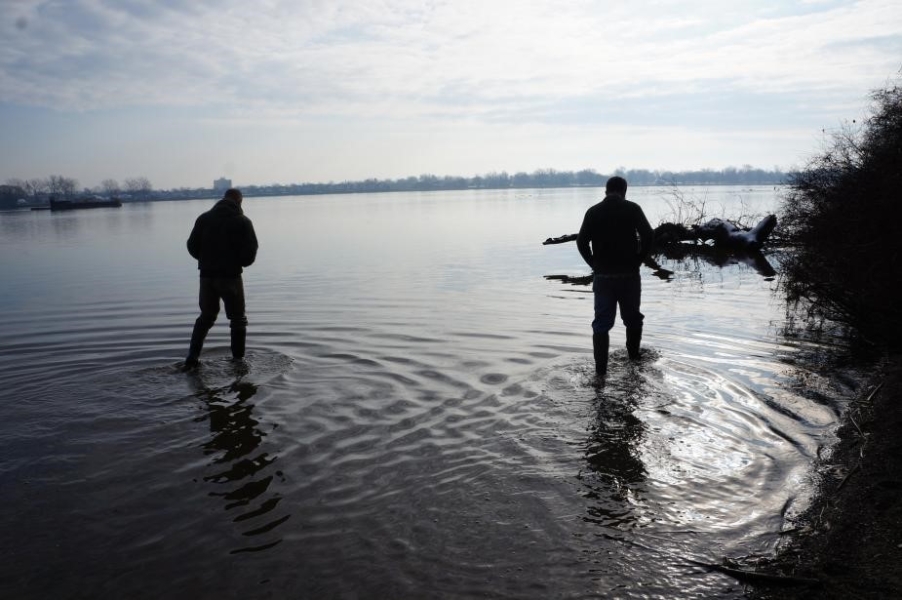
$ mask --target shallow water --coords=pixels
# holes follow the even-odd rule
[[[0,520],[5,537],[0,556],[0,596],[78,598],[166,597],[467,598],[621,597],[626,598],[743,597],[742,585],[686,562],[768,555],[814,491],[818,476],[811,463],[831,445],[838,414],[855,386],[855,377],[825,377],[805,358],[820,348],[783,334],[787,314],[771,280],[743,263],[720,267],[694,260],[661,262],[676,274],[666,282],[643,270],[644,358],[637,364],[626,361],[622,325],[613,330],[610,377],[601,390],[591,384],[591,290],[546,276],[587,274],[573,244],[541,246],[545,238],[574,232],[599,189],[454,192],[246,199],[261,245],[257,263],[245,272],[250,324],[247,361],[231,362],[224,315],[211,332],[200,369],[187,375],[179,370],[196,313],[197,271],[184,246],[192,222],[210,201],[143,204],[62,214],[43,212],[0,213],[3,290],[0,294],[0,384],[6,395],[0,409]],[[771,187],[688,189],[686,196],[704,197],[714,216],[773,210],[777,194]],[[640,187],[630,192],[655,224],[671,216],[666,189]]]

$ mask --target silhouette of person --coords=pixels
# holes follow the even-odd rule
[[[593,349],[597,376],[604,377],[607,371],[609,342],[609,332],[615,321],[617,304],[620,308],[621,318],[626,328],[626,346],[630,359],[638,359],[644,316],[640,311],[641,283],[639,268],[650,252],[653,241],[653,231],[639,204],[626,200],[627,180],[615,175],[607,181],[605,198],[587,210],[577,238],[577,247],[584,260],[593,269],[594,318],[592,322],[593,334]]]
[[[243,358],[245,352],[247,320],[242,276],[243,268],[253,264],[259,246],[252,223],[242,212],[243,196],[239,189],[229,188],[213,208],[198,217],[187,242],[188,252],[197,260],[200,273],[199,302],[200,314],[195,323],[185,364],[187,369],[197,366],[205,337],[217,318],[221,300],[224,305],[227,317],[230,322],[230,335],[232,357],[236,359]]]

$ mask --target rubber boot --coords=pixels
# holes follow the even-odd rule
[[[628,327],[626,330],[626,346],[629,358],[632,360],[638,360],[640,356],[640,346],[642,335],[642,327]]]
[[[237,327],[231,327],[230,334],[230,343],[232,355],[234,359],[239,359],[243,358],[245,354],[246,336],[246,327],[242,326]]]
[[[593,351],[596,368],[596,373],[600,378],[606,375],[608,360],[609,340],[609,333],[603,333],[601,334],[593,334]]]
[[[190,368],[197,366],[206,336],[212,325],[212,324],[199,317],[195,323],[191,338],[188,355],[185,361],[185,367]]]

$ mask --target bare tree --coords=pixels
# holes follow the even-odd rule
[[[783,260],[783,284],[788,299],[802,309],[814,324],[838,323],[850,326],[869,344],[884,345],[892,352],[902,349],[902,316],[898,308],[902,299],[896,280],[902,247],[899,236],[890,234],[883,226],[894,227],[902,213],[898,199],[902,181],[899,159],[902,154],[902,79],[873,93],[874,106],[864,124],[846,123],[827,141],[824,152],[812,158],[805,169],[792,175],[790,192],[784,198],[781,218],[786,236],[798,249]]]
[[[39,178],[35,178],[24,181],[24,188],[27,194],[31,197],[32,201],[37,201],[40,196],[48,192],[49,188],[49,183],[47,179]]]
[[[48,180],[48,184],[49,192],[53,195],[60,195],[64,197],[69,198],[73,196],[78,188],[78,182],[75,178],[70,178],[58,175],[51,175]]]
[[[118,195],[120,191],[120,187],[118,182],[114,179],[106,179],[101,182],[100,187],[100,192],[109,197],[114,197]]]
[[[78,188],[78,181],[73,178],[64,178],[62,183],[62,187],[64,196],[69,197],[74,196]]]
[[[125,189],[131,194],[140,197],[147,197],[153,188],[148,178],[141,176],[142,177],[127,178],[125,181]]]
[[[51,175],[47,180],[48,188],[48,192],[53,195],[57,195],[62,194],[62,176]]]

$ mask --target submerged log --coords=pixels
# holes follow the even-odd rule
[[[776,215],[768,215],[752,228],[742,228],[733,223],[719,219],[712,219],[704,224],[687,227],[679,224],[665,223],[655,228],[652,254],[671,259],[680,259],[690,254],[717,266],[739,263],[753,267],[758,273],[765,277],[772,277],[777,274],[760,250],[777,225]],[[663,279],[669,279],[674,273],[658,265],[653,256],[649,256],[644,264],[653,270],[655,275]],[[577,240],[578,234],[568,234],[553,238],[547,238],[542,245],[560,244]],[[584,283],[581,277],[549,276],[556,279],[565,278],[565,282],[580,285]]]
[[[777,220],[776,215],[768,215],[753,228],[742,228],[731,222],[715,218],[702,225],[694,225],[690,227],[672,223],[665,223],[655,228],[654,249],[662,250],[672,245],[690,242],[700,244],[711,242],[714,246],[732,250],[756,251],[761,249],[776,226]],[[553,238],[547,238],[542,245],[559,244],[577,240],[578,234],[568,234]]]
[[[823,584],[820,580],[813,578],[785,575],[773,574],[736,568],[729,566],[715,563],[711,563],[690,559],[686,559],[689,563],[722,573],[742,581],[754,584],[758,584],[778,586],[807,586],[818,587]]]
[[[688,228],[683,226],[666,223],[655,229],[655,245],[659,247],[671,244],[691,241],[702,242],[712,242],[716,246],[731,249],[739,249],[749,251],[760,250],[776,226],[777,220],[775,215],[768,215],[753,228],[742,228],[731,222],[716,218],[701,225],[694,225]]]
[[[554,238],[547,238],[543,243],[543,245],[559,244],[576,240],[579,234],[567,234]]]

